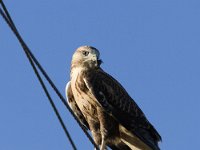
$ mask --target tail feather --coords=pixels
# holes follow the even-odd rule
[[[151,147],[145,143],[136,136],[135,136],[129,131],[122,126],[120,128],[120,132],[122,141],[126,144],[133,150],[160,150],[158,146],[156,145],[158,144],[152,143],[151,142]]]

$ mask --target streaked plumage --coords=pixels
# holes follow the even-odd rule
[[[129,95],[119,82],[112,77],[101,69],[100,66],[101,62],[99,58],[99,52],[96,48],[88,46],[82,46],[76,50],[74,54],[72,59],[71,70],[71,77],[70,81],[66,87],[66,93],[68,100],[70,106],[76,115],[80,120],[86,128],[90,129],[91,132],[96,144],[101,146],[101,150],[105,149],[106,145],[110,147],[114,150],[129,150],[133,149],[144,150],[159,150],[158,143],[161,139],[160,135],[146,118],[144,114],[138,106]]]

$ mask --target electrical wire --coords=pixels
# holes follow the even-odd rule
[[[67,130],[60,116],[58,112],[51,98],[36,68],[34,65],[34,62],[36,65],[49,83],[56,93],[66,107],[70,112],[81,128],[86,135],[89,140],[94,146],[97,150],[99,149],[90,135],[87,131],[83,126],[76,116],[67,103],[65,99],[55,85],[46,72],[35,57],[22,38],[17,29],[6,7],[3,2],[4,1],[0,1],[2,7],[4,11],[4,12],[0,9],[0,13],[13,32],[16,36],[28,58],[30,63],[33,68],[35,73],[47,96],[58,118],[67,136],[69,135]],[[72,144],[73,143],[72,139],[68,137],[70,142],[74,148],[76,149],[75,144]],[[3,13],[5,12],[5,14]]]
[[[74,150],[78,150],[77,149],[67,129],[57,109],[47,89],[36,67],[34,64],[34,63],[29,54],[25,51],[25,53],[35,73],[45,93],[48,98],[49,101],[59,121],[64,131],[70,142],[70,143],[72,146]],[[2,14],[2,10],[0,10],[1,15]],[[5,15],[4,18],[6,17]]]

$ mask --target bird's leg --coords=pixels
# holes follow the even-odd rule
[[[98,117],[100,124],[101,141],[100,150],[106,150],[107,140],[108,134],[107,127],[107,123],[105,123],[109,120],[105,120],[108,118],[106,118],[106,114],[102,108],[98,107],[97,110]]]
[[[107,150],[106,145],[104,138],[103,136],[102,138],[100,150]]]
[[[88,121],[87,119],[89,126],[89,127],[91,131],[95,144],[98,146],[101,144],[101,139],[100,126],[99,122],[94,120],[93,118],[88,117]],[[97,150],[95,147],[94,150]]]

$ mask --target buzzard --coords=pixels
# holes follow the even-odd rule
[[[99,51],[95,48],[90,46],[82,46],[77,49],[73,55],[71,65],[70,81],[66,84],[66,95],[69,105],[83,125],[84,126],[91,131],[93,137],[96,144],[100,146],[100,150],[105,150],[107,146],[114,150],[159,150],[158,143],[161,139],[161,137],[154,127],[147,119],[142,111],[118,81],[104,71],[100,66],[102,61],[99,59],[100,55]]]

